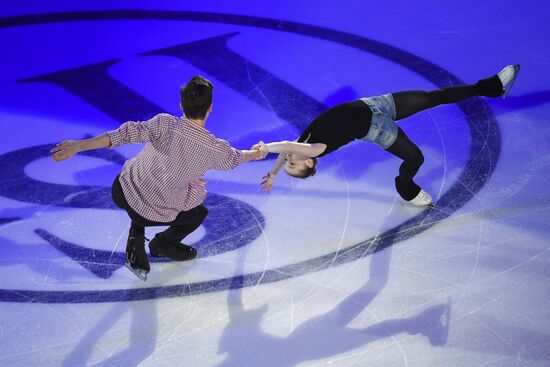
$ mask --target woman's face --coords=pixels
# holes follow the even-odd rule
[[[307,164],[308,157],[291,153],[287,153],[285,160],[284,168],[287,173],[293,176],[303,171],[308,167]]]

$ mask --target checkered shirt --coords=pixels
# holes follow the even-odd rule
[[[201,178],[209,169],[229,170],[244,162],[244,153],[233,148],[224,140],[216,138],[209,131],[185,118],[178,118],[168,114],[160,114],[145,122],[130,121],[122,124],[118,129],[106,132],[111,141],[110,149],[125,144],[147,143],[138,155],[125,162],[120,174],[120,182],[126,199],[132,209],[145,218],[153,221],[166,223],[173,221],[180,212],[189,210],[201,204],[207,196],[206,181]]]

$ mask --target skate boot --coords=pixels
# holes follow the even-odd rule
[[[197,255],[197,251],[193,247],[180,243],[169,243],[163,239],[162,233],[158,233],[149,243],[149,247],[151,256],[156,257],[166,257],[176,261],[185,261],[194,259]]]
[[[504,100],[506,98],[516,79],[520,69],[520,65],[518,64],[516,65],[508,65],[497,74],[498,77],[501,82],[504,92],[502,96]]]
[[[429,206],[433,207],[432,198],[430,194],[425,191],[421,189],[417,196],[413,198],[413,199],[409,201],[412,204],[416,206]]]
[[[147,278],[147,274],[150,272],[150,267],[146,252],[145,251],[145,238],[143,234],[135,234],[130,232],[127,243],[126,252],[126,259],[125,263],[126,267],[140,279],[146,282]]]
[[[475,85],[478,89],[478,94],[487,97],[494,98],[502,96],[504,98],[507,96],[519,72],[520,66],[518,65],[509,65],[503,69],[497,74],[489,78],[479,80]]]

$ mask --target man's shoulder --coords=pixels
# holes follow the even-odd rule
[[[160,113],[155,116],[152,118],[160,121],[158,122],[164,123],[168,123],[168,124],[177,122],[179,119],[179,118],[168,113]]]
[[[221,147],[230,144],[225,140],[217,137],[211,132],[203,127],[195,126],[196,130],[194,136],[195,140],[201,141],[206,149],[212,151],[218,151]]]
[[[158,118],[166,119],[166,124],[170,124],[170,128],[175,135],[184,140],[200,143],[207,149],[215,149],[214,147],[220,139],[215,136],[207,129],[189,121],[184,118],[180,118],[167,114],[159,114],[166,116]]]

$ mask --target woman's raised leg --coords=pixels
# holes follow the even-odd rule
[[[430,91],[415,90],[392,93],[394,99],[396,110],[396,121],[410,116],[421,111],[444,104],[456,103],[478,95],[478,88],[474,85],[465,85]]]
[[[479,80],[476,84],[457,86],[430,91],[415,90],[392,93],[394,99],[396,110],[396,120],[400,120],[416,113],[439,105],[459,102],[475,96],[482,96],[494,98],[507,94],[519,72],[519,65],[509,65],[493,76],[489,78]]]

